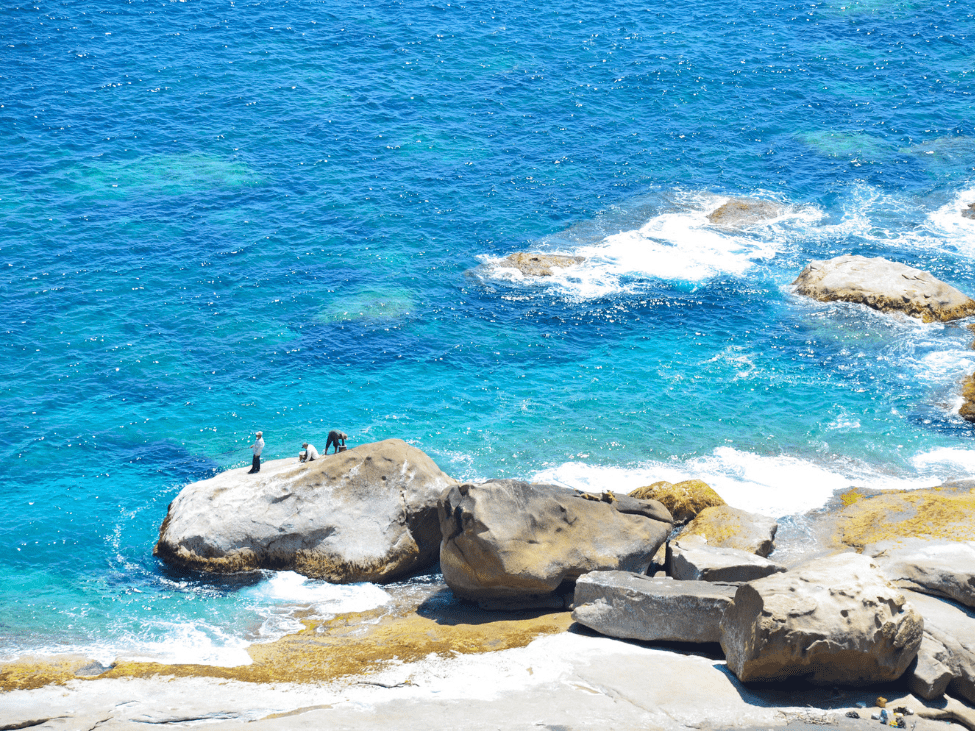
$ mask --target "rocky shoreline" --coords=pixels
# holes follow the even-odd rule
[[[0,716],[4,728],[131,728],[203,720],[227,728],[388,727],[425,718],[432,729],[454,727],[458,719],[471,728],[530,728],[538,724],[568,728],[799,727],[807,724],[855,728],[869,723],[881,695],[921,728],[939,719],[975,726],[975,481],[912,491],[843,490],[806,520],[817,540],[790,547],[786,563],[776,562],[777,522],[730,507],[704,483],[656,483],[627,495],[607,490],[598,494],[508,480],[466,485],[448,479],[438,499],[438,545],[444,572],[401,592],[394,608],[304,622],[305,630],[248,649],[251,664],[230,668],[123,660],[102,668],[81,657],[22,661],[0,667],[5,704]],[[394,440],[350,449],[351,457],[316,466],[309,492],[308,467],[270,463],[260,477],[237,471],[186,488],[183,493],[224,501],[229,490],[280,506],[289,490],[326,504],[317,515],[343,525],[341,484],[362,498],[361,464],[384,464],[369,478],[381,486],[393,475],[414,475],[396,485],[394,505],[411,505],[410,489],[426,490],[427,479],[412,467],[428,457]],[[400,531],[373,530],[376,535],[396,535],[430,521],[395,510],[387,517]],[[160,544],[183,518],[173,511],[187,502],[176,499],[162,525]],[[235,511],[221,519],[252,524],[259,511]],[[329,541],[329,566],[340,565],[342,541]],[[352,552],[361,559],[362,535],[349,533]],[[190,510],[213,527],[216,510]],[[44,721],[32,709],[65,707]],[[229,564],[216,554],[211,570],[224,571]],[[308,552],[309,544],[292,537],[287,544]],[[318,524],[316,536],[338,535]],[[354,473],[342,481],[340,465]],[[375,573],[376,561],[359,562]]]
[[[124,728],[205,722],[228,728],[401,728],[404,722],[436,728],[735,728],[825,725],[856,729],[872,721],[923,729],[945,720],[975,728],[975,480],[910,491],[840,490],[826,507],[800,518],[806,529],[801,541],[780,532],[781,522],[731,506],[702,481],[659,482],[625,493],[608,484],[598,493],[510,479],[460,483],[444,473],[428,455],[398,439],[388,439],[309,462],[271,461],[256,475],[236,469],[185,487],[167,509],[154,554],[178,571],[221,573],[287,570],[335,583],[391,582],[440,568],[436,578],[400,593],[394,608],[304,621],[304,630],[248,649],[251,663],[230,668],[117,659],[109,668],[75,656],[0,665],[0,728]],[[924,272],[884,260],[846,256],[810,264],[794,282],[795,292],[824,302],[845,301],[930,322],[956,320],[975,313],[975,301]],[[713,225],[746,226],[780,214],[780,206],[738,199],[713,214]],[[527,275],[542,276],[580,262],[523,257]]]

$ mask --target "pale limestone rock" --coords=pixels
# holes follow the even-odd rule
[[[260,473],[250,475],[242,467],[185,487],[170,505],[154,553],[173,565],[220,573],[265,569],[288,570],[338,583],[393,580],[437,561],[440,538],[437,504],[441,492],[455,483],[426,454],[400,440],[392,439],[357,447],[302,464],[290,459],[265,462]]]

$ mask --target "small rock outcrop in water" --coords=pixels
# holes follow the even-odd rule
[[[566,269],[585,261],[585,257],[577,256],[551,255],[534,252],[517,252],[509,255],[497,263],[498,267],[518,269],[521,273],[527,276],[551,276],[554,268]]]
[[[484,483],[456,485],[443,493],[440,505],[440,520],[443,537],[440,558],[444,580],[457,596],[477,601],[512,600],[520,603],[533,597],[551,596],[564,581],[574,582],[580,575],[597,570],[627,570],[645,574],[657,549],[665,542],[672,524],[640,515],[620,513],[611,503],[582,498],[577,493],[557,486],[534,484],[513,480],[495,480]]]
[[[658,501],[668,508],[677,524],[682,524],[691,520],[706,508],[725,505],[725,501],[708,485],[700,480],[688,480],[677,483],[672,483],[664,481],[656,482],[648,486],[638,488],[630,493],[630,497],[646,500],[650,499]]]
[[[924,271],[880,258],[871,258],[855,255],[845,255],[829,260],[811,262],[793,283],[798,293],[823,302],[841,301],[862,304],[883,312],[900,312],[927,322],[955,320],[975,314],[975,300]]]
[[[728,228],[742,228],[781,215],[784,209],[782,205],[773,201],[750,198],[732,198],[708,215],[708,220],[713,224]]]
[[[170,505],[154,553],[171,564],[199,570],[225,573],[264,569],[292,570],[305,575],[340,583],[394,580],[436,561],[441,537],[436,506],[442,491],[455,483],[425,454],[397,438],[360,446],[301,465],[289,459],[265,462],[260,473],[249,476],[242,467],[185,487]]]
[[[965,378],[962,384],[961,394],[962,396],[962,404],[959,409],[959,415],[968,422],[975,422],[975,372]]]
[[[735,549],[752,553],[765,558],[772,552],[778,525],[774,519],[758,514],[751,513],[724,505],[704,509],[691,521],[680,535],[683,540],[695,536],[706,538],[709,546]]]
[[[786,571],[785,567],[754,553],[737,549],[710,546],[705,540],[695,536],[669,541],[667,557],[668,574],[675,579],[683,581],[688,580],[697,581],[739,583],[750,581]]]
[[[908,685],[913,693],[928,700],[939,698],[948,690],[964,698],[971,703],[975,703],[975,614],[943,600],[907,591],[906,596],[924,618],[924,632],[916,663],[908,672]]]
[[[967,207],[962,210],[962,216],[971,219],[975,219],[975,202],[971,202]]]
[[[676,581],[665,578],[655,578],[624,571],[599,571],[584,575],[576,582],[573,615],[575,621],[607,636],[645,641],[669,641],[699,643],[718,642],[720,638],[720,620],[733,599],[737,587],[725,584],[699,581]]]
[[[792,570],[741,585],[736,593],[733,605],[723,614],[721,643],[730,670],[742,681],[778,681],[805,678],[816,684],[865,685],[899,679],[914,660],[922,639],[923,619],[900,591],[887,582],[869,558],[851,552],[805,563]]]

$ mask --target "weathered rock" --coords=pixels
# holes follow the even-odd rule
[[[720,620],[726,608],[731,604],[736,586],[700,581],[675,581],[671,579],[660,579],[623,571],[599,571],[586,574],[576,582],[573,617],[578,622],[607,636],[648,641],[671,641],[699,643],[720,641]]]
[[[455,483],[423,452],[396,438],[357,447],[301,465],[290,459],[265,462],[259,474],[249,475],[241,468],[186,486],[170,505],[154,554],[173,564],[199,570],[222,573],[267,569],[289,570],[334,582],[390,581],[437,561],[440,538],[437,505],[441,492]]]
[[[946,690],[975,704],[975,612],[947,601],[908,590],[905,594],[910,602],[924,618],[924,636],[918,654],[917,664],[909,671],[908,682],[912,692],[928,700],[941,697]]]
[[[958,481],[937,487],[911,490],[872,491],[856,488],[837,492],[828,509],[817,519],[831,532],[833,545],[837,547],[850,547],[862,552],[866,546],[891,540],[902,541],[913,538],[929,541],[975,541],[975,481]]]
[[[968,422],[975,422],[975,373],[968,375],[962,382],[961,389],[962,403],[959,409],[959,415]]]
[[[445,582],[459,596],[477,601],[550,595],[565,581],[574,581],[583,574],[598,570],[627,570],[645,573],[655,553],[667,538],[671,524],[637,515],[620,513],[610,503],[584,499],[573,491],[556,486],[531,484],[514,480],[495,480],[480,484],[462,484],[445,491],[440,502],[440,519],[443,536],[440,557]]]
[[[657,482],[647,486],[638,488],[630,493],[630,497],[642,500],[655,500],[663,504],[672,514],[675,523],[685,523],[692,519],[706,508],[725,505],[724,501],[711,487],[701,480],[687,480],[677,483],[672,483],[664,481]]]
[[[678,540],[670,541],[668,545],[668,574],[675,579],[683,581],[692,581],[742,583],[786,571],[786,567],[750,552],[737,549],[710,546],[706,540],[697,536],[690,536],[686,539],[682,537]]]
[[[798,293],[824,302],[841,301],[862,304],[883,312],[900,312],[927,322],[955,320],[975,314],[975,301],[953,287],[937,279],[927,272],[881,258],[871,258],[855,255],[845,255],[825,261],[812,261],[793,283]]]
[[[774,519],[725,505],[705,508],[691,521],[680,535],[683,539],[694,535],[706,538],[709,546],[738,549],[766,557],[772,552],[778,525]]]
[[[923,620],[901,592],[886,581],[869,558],[852,552],[807,562],[792,570],[740,585],[731,607],[723,614],[721,643],[730,670],[742,681],[773,681],[804,678],[815,684],[839,684],[860,685],[897,680],[914,660],[922,639]]]
[[[505,268],[513,268],[517,269],[526,276],[553,276],[553,268],[565,269],[585,261],[585,257],[543,254],[535,252],[517,252],[509,255],[498,262],[497,266]]]
[[[772,201],[750,198],[732,198],[708,215],[708,220],[713,224],[730,228],[741,228],[773,218],[777,217],[783,213],[785,207],[780,204]]]
[[[887,541],[865,547],[864,553],[872,557],[884,575],[897,586],[951,599],[969,607],[975,607],[975,542],[929,541],[917,538],[907,538]]]
[[[652,499],[640,499],[632,496],[622,495],[617,495],[611,492],[604,492],[600,494],[581,492],[578,494],[585,499],[609,503],[618,511],[625,514],[642,515],[649,518],[673,524],[674,519],[667,507],[659,501]]]

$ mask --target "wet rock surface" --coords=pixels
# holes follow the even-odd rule
[[[545,254],[534,252],[515,252],[497,262],[496,266],[504,268],[512,268],[516,269],[526,276],[544,277],[553,275],[555,269],[566,269],[577,265],[585,261],[585,257]]]
[[[783,205],[773,201],[751,198],[732,198],[719,207],[708,215],[709,222],[713,224],[728,228],[741,228],[756,224],[780,216],[787,209]]]

